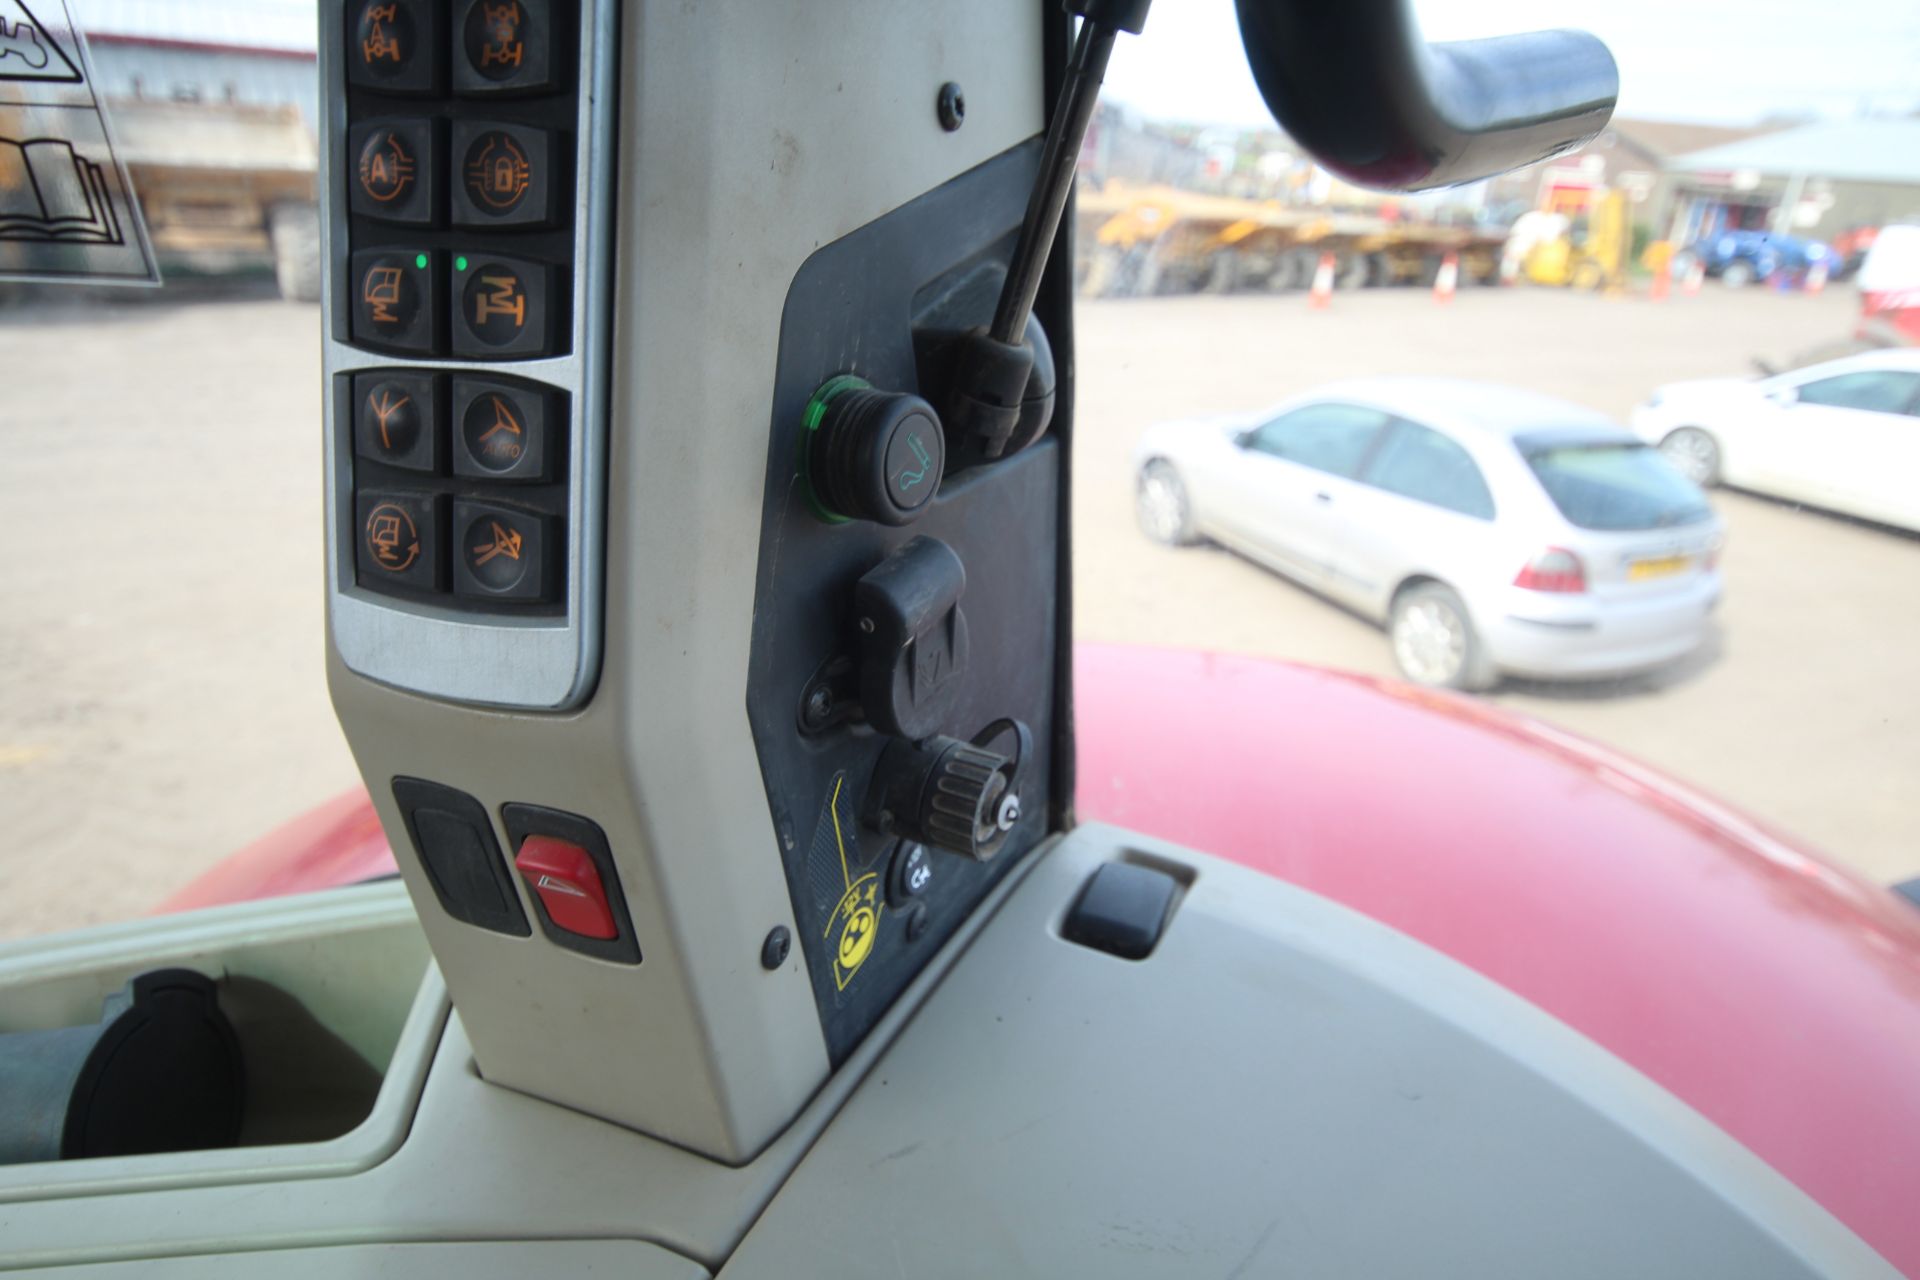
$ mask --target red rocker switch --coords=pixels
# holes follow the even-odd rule
[[[514,863],[533,893],[537,894],[554,926],[589,939],[610,940],[617,937],[618,929],[599,874],[592,857],[579,846],[549,836],[529,835],[523,842]]]

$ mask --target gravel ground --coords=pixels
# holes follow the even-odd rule
[[[0,314],[0,525],[12,538],[0,584],[0,809],[12,836],[0,854],[0,937],[134,915],[239,845],[357,781],[323,689],[317,310],[262,299],[205,299],[47,307]],[[1129,452],[1141,429],[1159,419],[1258,406],[1332,377],[1376,371],[1486,376],[1554,392],[1620,415],[1660,380],[1741,371],[1752,354],[1785,355],[1845,333],[1853,300],[1841,289],[1816,299],[1714,290],[1661,305],[1536,291],[1468,291],[1444,309],[1417,292],[1342,293],[1328,312],[1311,312],[1300,295],[1090,302],[1080,310],[1081,450],[1077,473],[1078,631],[1083,638],[1199,646],[1280,656],[1376,673],[1391,671],[1383,637],[1358,619],[1221,550],[1168,551],[1148,543],[1131,521]],[[1920,872],[1920,816],[1903,794],[1920,774],[1920,684],[1904,666],[1907,638],[1920,632],[1920,541],[1741,495],[1717,497],[1732,527],[1721,639],[1682,667],[1621,686],[1504,688],[1496,700],[1627,750],[1731,800],[1881,880]]]

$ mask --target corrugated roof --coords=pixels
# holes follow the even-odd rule
[[[1755,171],[1764,175],[1799,175],[1843,180],[1920,185],[1920,119],[1885,119],[1816,124],[1678,156],[1670,167],[1687,172]]]
[[[317,9],[314,0],[68,0],[75,19],[87,35],[211,45],[236,48],[314,53],[317,49]]]

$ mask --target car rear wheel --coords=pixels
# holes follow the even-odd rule
[[[1172,464],[1156,459],[1142,468],[1136,490],[1136,514],[1141,529],[1152,540],[1168,546],[1186,546],[1197,541],[1192,519],[1191,505],[1182,481]]]
[[[1688,479],[1703,488],[1709,487],[1718,482],[1720,473],[1720,455],[1717,443],[1707,432],[1696,428],[1687,427],[1674,430],[1660,442],[1659,449],[1662,455]]]
[[[1745,261],[1736,260],[1725,268],[1721,276],[1722,283],[1728,288],[1742,288],[1752,283],[1755,278],[1755,269]]]
[[[1498,675],[1487,659],[1463,601],[1453,590],[1437,583],[1427,583],[1404,590],[1394,603],[1389,630],[1395,664],[1403,676],[1416,684],[1467,691],[1485,690],[1497,683]]]

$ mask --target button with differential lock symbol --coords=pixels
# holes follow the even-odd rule
[[[816,513],[833,523],[863,519],[896,526],[909,523],[923,513],[939,488],[945,456],[944,434],[937,414],[928,402],[913,394],[882,391],[852,374],[829,379],[810,399],[803,414],[803,473]]]

